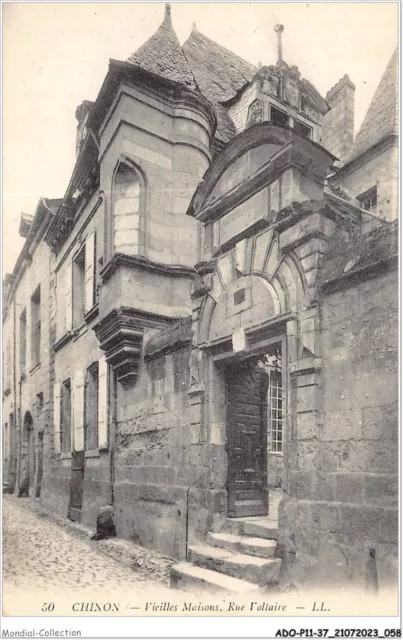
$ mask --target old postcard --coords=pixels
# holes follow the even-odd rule
[[[399,6],[398,2],[316,3],[3,2],[3,382],[3,490],[2,637],[400,637],[398,528],[399,462],[398,413]]]

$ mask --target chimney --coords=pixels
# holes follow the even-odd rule
[[[321,144],[329,151],[338,158],[338,162],[334,162],[336,166],[342,166],[346,161],[352,149],[354,140],[354,104],[355,86],[350,79],[348,75],[344,75],[344,77],[334,86],[329,90],[326,96],[326,101],[330,107],[330,111],[324,115],[323,120]]]
[[[94,103],[90,101],[84,100],[77,108],[75,114],[77,121],[78,121],[76,137],[76,158],[79,156],[83,143],[87,134],[86,124]]]

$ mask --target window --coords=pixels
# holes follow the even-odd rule
[[[84,427],[84,434],[85,450],[94,450],[98,448],[98,389],[99,367],[98,362],[94,362],[87,370],[84,395],[84,410],[85,414]]]
[[[294,123],[294,129],[295,133],[302,137],[309,139],[313,138],[312,137],[312,128],[308,126],[297,120],[295,120]]]
[[[27,329],[26,312],[25,308],[20,315],[20,337],[19,341],[20,349],[20,375],[23,375],[25,373],[26,361],[26,331]]]
[[[15,436],[14,435],[14,414],[13,412],[9,414],[9,426],[8,447],[8,458],[9,456],[11,462],[13,461],[14,455],[14,450],[13,452]]]
[[[3,450],[4,461],[5,463],[8,461],[9,449],[9,438],[8,423],[5,423],[4,428]]]
[[[41,334],[41,296],[39,285],[31,299],[31,323],[32,321],[31,334],[32,338],[31,345],[31,358],[33,367],[39,364],[40,362]]]
[[[377,208],[377,187],[375,186],[358,196],[357,195],[357,199],[361,208],[365,210],[371,210]]]
[[[96,235],[94,230],[88,236],[84,244],[80,249],[74,258],[72,265],[72,271],[71,275],[72,279],[73,325],[76,329],[84,325],[85,316],[94,306],[96,302],[96,254],[95,250],[96,242]]]
[[[269,450],[276,453],[282,453],[283,449],[282,419],[283,415],[282,410],[282,379],[280,371],[270,371],[270,380],[268,392],[268,410],[269,432],[269,438],[271,441],[271,446]]]
[[[278,109],[272,105],[270,105],[270,121],[274,124],[281,127],[285,127],[289,125],[289,118],[288,114]]]
[[[132,255],[136,255],[140,253],[140,203],[141,187],[139,174],[133,168],[122,162],[119,166],[115,175],[114,184],[114,244],[116,252]]]
[[[5,346],[3,365],[3,377],[4,381],[5,391],[9,391],[11,388],[11,343],[9,340]]]
[[[71,380],[69,379],[62,383],[61,394],[61,405],[60,403],[61,411],[60,430],[61,444],[61,452],[71,452]]]
[[[37,394],[37,409],[39,415],[43,410],[44,398],[42,391],[41,393]]]
[[[73,261],[72,270],[72,278],[73,280],[72,285],[73,307],[73,325],[77,328],[82,326],[84,322],[85,310],[85,246],[83,246]]]

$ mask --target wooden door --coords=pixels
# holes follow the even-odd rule
[[[227,385],[227,442],[228,464],[228,517],[235,517],[266,515],[268,511],[267,466],[267,411],[266,400],[268,384],[268,375],[263,369],[253,364],[245,364],[229,368],[226,375]]]
[[[85,454],[84,450],[79,452],[72,452],[71,481],[70,501],[69,518],[77,522],[81,522],[81,512],[83,500],[84,463],[85,459]]]

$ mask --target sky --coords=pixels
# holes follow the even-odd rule
[[[156,31],[164,17],[164,3],[118,2],[36,3],[2,2],[3,42],[3,274],[11,272],[23,244],[18,232],[21,211],[33,215],[40,197],[63,197],[73,170],[75,159],[76,108],[84,99],[95,100],[107,71],[109,59],[125,60]],[[382,75],[398,41],[398,2],[331,3],[313,2],[210,3],[171,2],[173,25],[182,44],[187,38],[195,22],[199,31],[254,64],[275,64],[277,58],[275,24],[284,24],[283,57],[288,64],[298,66],[303,77],[310,79],[323,96],[346,72],[355,84],[355,130],[359,127]]]

